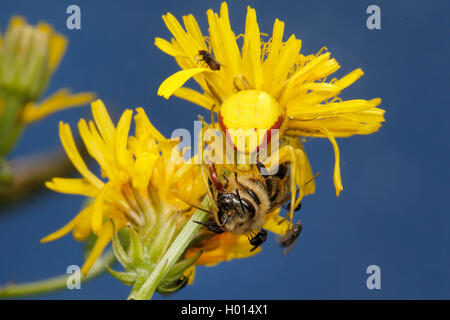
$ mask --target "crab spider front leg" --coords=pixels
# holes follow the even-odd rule
[[[299,164],[298,160],[296,156],[296,151],[292,146],[287,145],[280,148],[280,163],[287,161],[291,162],[290,183],[291,203],[289,211],[286,217],[287,220],[289,217],[292,224],[293,220],[293,214],[297,205],[295,200],[297,187],[296,179],[297,175],[297,171],[299,171]]]
[[[290,176],[289,187],[291,199],[290,200],[290,207],[286,219],[290,219],[291,223],[293,220],[293,214],[295,210],[299,205],[304,195],[303,186],[305,177],[304,173],[305,163],[305,159],[302,150],[295,148],[290,145],[285,145],[278,150],[279,151],[273,153],[265,163],[269,163],[272,169],[275,164],[279,164],[285,162],[290,162]],[[296,200],[297,186],[299,190],[299,195]]]
[[[218,211],[218,209],[213,193],[209,184],[210,178],[208,174],[208,171],[205,164],[202,164],[202,169],[201,171],[202,179],[207,191],[207,193],[214,207],[214,209]]]

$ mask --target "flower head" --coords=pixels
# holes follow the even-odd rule
[[[221,4],[220,15],[208,9],[209,37],[203,35],[194,17],[190,15],[183,17],[184,29],[172,14],[168,13],[162,18],[173,36],[170,42],[160,38],[155,38],[155,45],[164,52],[174,57],[182,70],[169,77],[160,86],[158,94],[167,98],[173,95],[197,104],[207,109],[216,111],[223,131],[242,128],[248,128],[268,130],[272,128],[280,129],[280,137],[325,137],[331,141],[335,154],[335,169],[334,178],[337,194],[342,190],[339,165],[339,151],[335,137],[347,137],[357,134],[369,134],[378,130],[384,120],[384,110],[376,108],[382,101],[378,98],[370,100],[359,99],[344,101],[339,97],[340,92],[352,84],[364,74],[359,68],[339,79],[330,76],[341,67],[325,48],[313,55],[303,55],[300,51],[302,42],[293,35],[283,41],[284,22],[276,19],[274,24],[271,39],[264,41],[257,22],[255,9],[248,7],[244,34],[237,36],[230,27],[227,3]],[[205,50],[211,53],[223,67],[218,70],[214,70],[204,63],[200,63],[198,58],[199,50]],[[183,86],[190,78],[194,79],[201,88],[200,92]],[[243,37],[242,48],[238,44],[239,37]]]
[[[44,238],[42,242],[52,241],[72,231],[74,238],[82,242],[92,233],[97,236],[96,242],[82,269],[82,273],[86,274],[112,239],[117,259],[125,266],[126,274],[111,270],[111,273],[126,283],[131,284],[139,282],[153,270],[174,239],[196,210],[181,199],[180,195],[193,202],[201,202],[207,193],[205,185],[200,172],[201,166],[183,158],[183,150],[177,150],[178,139],[167,139],[153,126],[142,108],[138,108],[134,117],[135,133],[132,137],[129,132],[133,116],[133,110],[125,110],[115,127],[102,101],[98,100],[92,103],[93,121],[80,120],[78,124],[79,132],[88,152],[100,166],[101,178],[96,175],[89,169],[77,150],[69,124],[60,123],[60,137],[66,153],[82,177],[78,178],[55,178],[46,183],[47,187],[55,191],[63,193],[83,195],[93,199],[66,226]],[[181,276],[193,274],[193,264],[213,265],[223,261],[251,256],[260,250],[250,251],[251,247],[245,235],[226,234],[216,235],[206,230],[201,230],[185,252],[184,259],[174,266],[173,274],[166,276],[167,281],[159,286],[159,291],[164,292],[179,288],[182,283],[180,277],[186,280],[193,278]],[[289,226],[275,212],[267,215],[265,228],[280,235]],[[127,252],[122,248],[122,244],[115,233],[123,229],[129,231],[130,244]]]
[[[72,95],[68,89],[60,90],[39,104],[37,101],[45,90],[53,74],[61,61],[67,46],[67,38],[54,31],[50,25],[41,22],[34,26],[28,24],[23,17],[13,16],[10,21],[9,25],[4,35],[0,35],[0,157],[4,156],[11,148],[25,125],[38,120],[56,111],[85,104],[94,99],[94,93],[83,93]]]

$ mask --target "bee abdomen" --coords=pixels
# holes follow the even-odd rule
[[[261,200],[256,193],[251,190],[252,189],[246,188],[246,190],[253,199],[257,205],[261,204]],[[259,186],[263,191],[264,189],[264,185],[259,180],[255,179],[250,179],[248,180],[255,184]]]

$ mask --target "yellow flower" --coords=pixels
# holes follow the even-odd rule
[[[4,35],[0,35],[0,157],[6,154],[11,148],[20,134],[24,126],[32,122],[37,121],[52,113],[66,108],[83,105],[94,99],[94,93],[83,93],[72,95],[68,89],[60,90],[42,102],[37,102],[45,89],[62,58],[67,46],[67,38],[54,31],[50,25],[41,22],[34,26],[28,24],[24,18],[15,15],[10,21],[9,25]]]
[[[169,77],[160,86],[158,94],[168,99],[171,94],[218,113],[219,122],[223,131],[231,129],[280,129],[280,139],[304,137],[324,137],[329,139],[334,149],[335,159],[334,180],[337,196],[343,188],[340,177],[339,152],[335,137],[347,137],[357,134],[370,134],[378,130],[384,120],[384,110],[377,108],[382,100],[378,98],[370,100],[358,99],[342,101],[339,94],[363,75],[362,69],[356,69],[340,79],[329,77],[341,67],[325,48],[314,55],[304,55],[300,53],[301,41],[293,35],[283,42],[284,22],[276,19],[273,27],[272,36],[269,40],[264,41],[257,22],[255,9],[248,7],[244,34],[236,36],[230,26],[227,3],[221,4],[220,15],[208,9],[209,37],[203,35],[194,17],[190,15],[183,17],[184,29],[172,14],[168,13],[162,18],[173,37],[170,42],[160,38],[155,38],[155,45],[164,52],[174,57],[182,70]],[[199,56],[199,50],[207,50],[221,65],[220,70],[212,70]],[[286,154],[293,153],[291,148],[303,151],[301,144],[292,139],[286,143],[287,150],[279,150]],[[192,77],[201,88],[201,92],[182,86]],[[297,173],[310,166],[305,155],[302,159],[298,159],[298,167],[303,164],[303,169],[298,168]],[[302,181],[297,181],[297,185],[302,188],[311,175]],[[237,39],[243,37],[243,44],[240,49]]]
[[[72,231],[75,240],[83,241],[93,232],[98,238],[82,269],[82,273],[86,274],[114,236],[114,229],[118,231],[127,227],[132,239],[138,238],[132,247],[147,247],[141,253],[132,258],[122,252],[120,241],[113,242],[117,258],[121,261],[128,273],[124,275],[115,271],[109,271],[126,283],[137,282],[138,272],[136,267],[152,269],[173,240],[194,212],[194,208],[179,199],[180,195],[193,202],[200,202],[207,193],[201,172],[202,166],[193,163],[193,159],[183,160],[183,152],[176,149],[180,139],[167,139],[153,126],[142,108],[137,108],[134,118],[135,128],[135,135],[130,137],[129,132],[133,114],[133,110],[125,110],[115,127],[102,101],[98,100],[92,103],[93,121],[79,120],[78,129],[89,154],[94,158],[100,167],[102,178],[98,177],[89,169],[77,150],[69,125],[61,122],[59,131],[62,144],[69,158],[82,177],[78,178],[55,178],[46,183],[47,187],[57,192],[82,195],[93,199],[87,206],[78,213],[75,218],[62,228],[44,238],[42,242],[52,241]],[[249,257],[261,250],[252,251],[247,236],[231,234],[217,235],[203,229],[194,244],[187,250],[185,258],[192,263],[204,252],[197,264],[211,265],[231,259]],[[267,215],[265,228],[281,235],[289,226],[287,222],[281,220],[277,211]],[[193,269],[189,268],[182,273],[192,281]],[[167,286],[161,286],[160,291],[168,290]],[[148,272],[144,272],[142,276],[148,276]],[[180,283],[174,282],[174,286]]]

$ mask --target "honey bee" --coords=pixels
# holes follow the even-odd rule
[[[212,214],[213,219],[207,222],[196,222],[205,226],[208,230],[219,234],[225,232],[229,232],[237,234],[247,234],[260,230],[249,239],[252,246],[251,252],[264,243],[267,237],[267,231],[261,227],[265,221],[265,215],[273,211],[286,203],[291,196],[289,184],[288,163],[281,163],[277,173],[272,175],[265,175],[262,173],[263,165],[259,163],[256,167],[258,172],[252,171],[235,172],[230,175],[223,175],[224,183],[218,177],[214,164],[207,166],[208,170],[210,193],[216,208],[213,212],[207,211]]]
[[[220,63],[213,57],[211,53],[205,50],[199,50],[198,54],[199,54],[198,62],[199,61],[204,61],[212,70],[216,71],[220,70],[221,66],[221,63]]]

